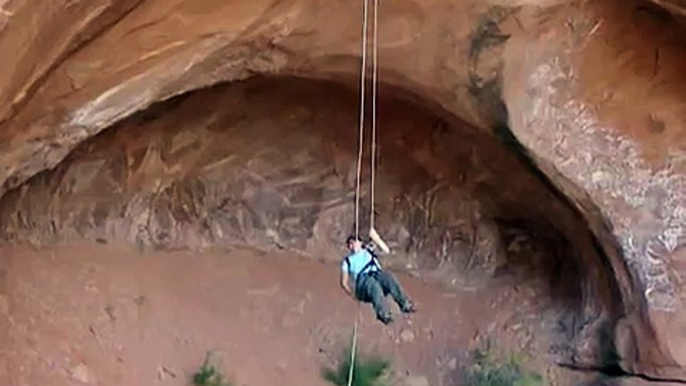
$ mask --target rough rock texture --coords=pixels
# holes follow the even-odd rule
[[[264,250],[284,249],[320,259],[340,261],[344,238],[353,231],[357,102],[355,92],[334,83],[272,78],[253,80],[187,94],[140,113],[78,147],[57,169],[38,175],[0,200],[0,236],[3,240],[45,246],[89,240],[95,243],[136,244],[142,249],[255,247]],[[384,92],[381,96],[379,150],[375,205],[376,225],[395,253],[384,257],[385,265],[444,285],[471,289],[498,284],[492,278],[518,282],[524,292],[535,291],[556,304],[550,311],[555,324],[566,330],[552,344],[565,360],[581,359],[589,363],[601,363],[603,354],[596,335],[598,326],[616,313],[616,283],[594,246],[592,234],[579,214],[557,196],[508,147],[482,131],[459,122],[449,122],[432,113]],[[369,169],[366,161],[362,172],[362,233],[367,234],[369,206]]]
[[[686,219],[686,141],[683,130],[686,113],[683,66],[686,55],[681,24],[647,3],[631,1],[497,0],[400,0],[383,4],[380,33],[381,78],[384,82],[430,106],[441,106],[448,114],[521,143],[541,170],[578,206],[600,241],[620,285],[622,314],[615,332],[622,366],[627,370],[662,377],[682,377],[686,356],[683,277],[685,253],[683,224]],[[9,1],[0,1],[0,171],[2,191],[16,187],[40,171],[56,166],[76,145],[153,102],[214,83],[242,79],[257,74],[296,74],[303,77],[329,78],[353,84],[358,71],[360,5],[357,1],[331,2],[316,0],[261,0],[222,2],[203,0],[172,0],[75,2],[67,1]],[[677,15],[683,8],[675,1],[656,1]]]
[[[4,196],[0,204],[0,235],[3,239],[44,245],[87,239],[97,242],[126,242],[159,249],[249,246],[262,248],[287,249],[323,259],[340,260],[342,241],[354,228],[356,94],[334,84],[285,79],[251,81],[230,87],[222,86],[174,99],[136,116],[77,148],[63,163]],[[588,265],[589,285],[598,284],[598,288],[587,293],[587,309],[595,311],[612,302],[612,280],[602,271],[602,258],[593,249],[592,236],[580,217],[551,192],[510,150],[482,131],[459,123],[452,124],[410,104],[383,95],[375,207],[377,226],[394,251],[390,264],[456,285],[486,284],[481,278],[519,271],[535,278],[550,275],[561,301],[573,303],[579,299],[581,266]],[[361,232],[367,234],[370,201],[369,168],[366,161],[362,173]]]
[[[681,16],[686,16],[686,1],[682,0],[652,0],[652,2],[662,7],[666,10],[676,15]]]
[[[517,51],[521,59],[512,61],[506,70],[505,97],[509,102],[511,128],[544,172],[552,177],[568,196],[573,198],[603,242],[616,270],[628,268],[633,282],[630,287],[638,292],[624,297],[631,303],[640,304],[645,300],[648,310],[644,321],[652,326],[660,345],[632,358],[651,357],[651,367],[658,363],[666,364],[663,368],[647,371],[667,377],[681,377],[682,371],[676,363],[670,369],[669,353],[680,364],[686,363],[686,347],[683,332],[683,260],[686,256],[684,226],[686,222],[686,144],[683,130],[686,114],[682,101],[686,95],[680,86],[679,61],[686,58],[681,32],[669,29],[670,21],[642,9],[617,9],[606,5],[602,15],[612,12],[615,18],[580,21],[570,27],[572,34],[548,33],[544,36],[534,31],[533,36],[507,48]],[[641,350],[648,345],[640,343],[645,335],[625,322],[642,317],[634,315],[618,324],[617,335],[625,337],[633,336],[636,341],[620,343],[620,350]],[[611,74],[597,64],[609,61],[616,63]],[[572,12],[564,17],[574,20],[577,13]],[[535,58],[547,57],[542,63]]]

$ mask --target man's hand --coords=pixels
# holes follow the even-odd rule
[[[371,228],[370,231],[370,237],[376,246],[380,247],[382,251],[386,254],[390,254],[390,249],[388,246],[378,233],[375,228]]]
[[[352,298],[356,300],[356,298],[353,292],[350,287],[350,283],[349,274],[345,271],[341,271],[340,282],[340,284],[346,294],[347,294]]]

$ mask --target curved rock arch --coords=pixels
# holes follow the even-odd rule
[[[383,81],[407,91],[484,130],[506,126],[539,168],[580,208],[600,241],[620,281],[626,317],[616,332],[628,346],[619,348],[625,370],[659,377],[684,377],[680,365],[686,363],[682,330],[679,276],[682,272],[686,178],[683,131],[685,110],[680,66],[686,55],[677,22],[643,8],[640,2],[527,2],[510,7],[480,1],[460,2],[441,0],[420,3],[408,0],[386,5],[381,17],[397,20],[381,30],[381,39],[394,42],[380,50]],[[75,146],[126,117],[154,103],[213,84],[244,79],[257,74],[293,74],[301,77],[355,79],[358,69],[359,6],[354,2],[285,1],[267,0],[218,5],[208,1],[121,1],[82,5],[33,2],[5,4],[0,16],[0,51],[21,55],[3,55],[2,67],[10,69],[0,80],[0,122],[0,179],[3,193],[43,170],[56,166]],[[42,24],[36,32],[24,25]]]

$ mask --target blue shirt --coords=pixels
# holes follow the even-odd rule
[[[353,282],[354,282],[359,274],[364,268],[373,258],[373,257],[369,251],[363,248],[357,252],[349,254],[346,260],[345,258],[341,264],[341,270],[349,273],[352,278]],[[376,265],[368,268],[366,272],[371,272],[378,271],[380,267]],[[345,261],[347,260],[349,264]],[[378,264],[378,261],[375,263]]]

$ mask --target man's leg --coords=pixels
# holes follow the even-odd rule
[[[360,296],[364,298],[368,302],[372,303],[375,312],[378,319],[385,324],[391,323],[392,319],[391,313],[388,309],[384,300],[383,290],[379,282],[373,277],[365,275],[364,277],[360,278],[359,288]]]
[[[383,270],[375,275],[385,294],[391,294],[392,297],[404,313],[408,313],[415,312],[415,307],[393,275]]]

